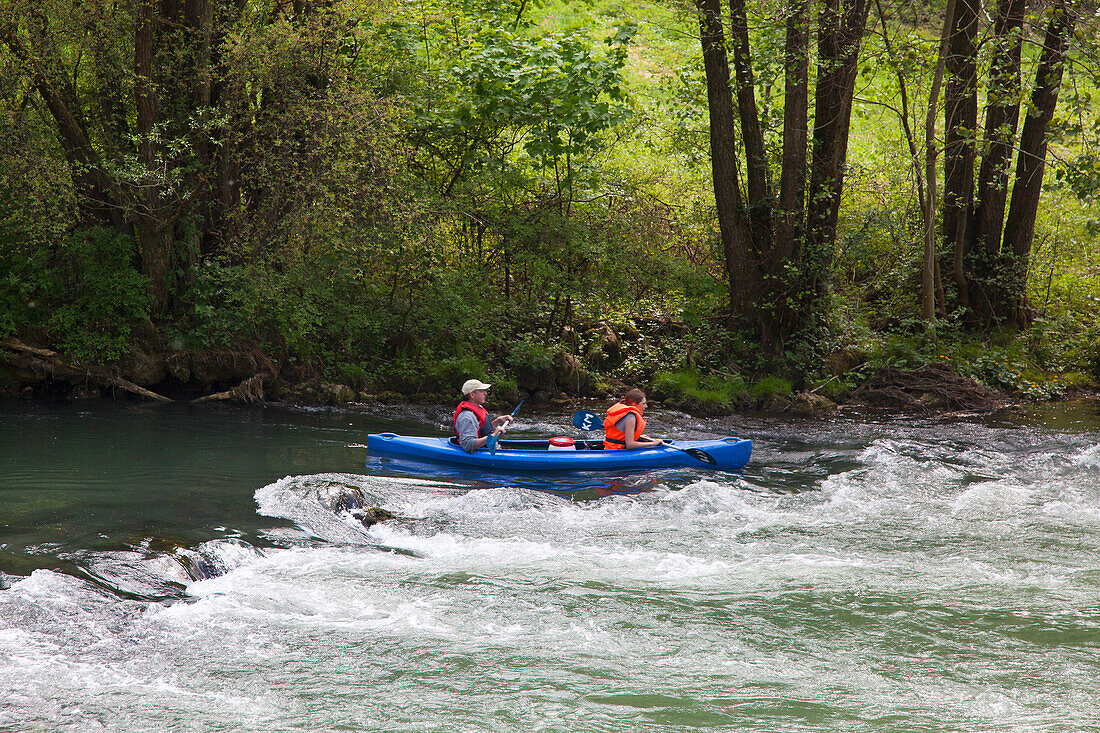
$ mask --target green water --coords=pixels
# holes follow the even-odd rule
[[[0,731],[347,731],[1087,731],[1100,727],[1100,421],[1094,404],[1062,405],[982,418],[888,419],[851,414],[816,421],[737,417],[706,421],[655,409],[650,425],[673,438],[737,435],[754,439],[754,459],[740,475],[686,470],[629,477],[630,493],[535,491],[528,485],[397,474],[366,461],[366,432],[443,434],[447,408],[377,407],[341,412],[110,404],[52,406],[0,404],[0,698]],[[570,410],[521,414],[527,435],[566,434]],[[366,529],[348,508],[381,505],[398,518]]]
[[[11,402],[0,404],[0,494],[4,512],[0,518],[0,570],[20,574],[55,561],[59,553],[75,550],[117,548],[152,537],[189,545],[220,537],[239,536],[254,541],[258,529],[273,524],[255,513],[254,489],[290,474],[359,470],[363,453],[346,447],[383,423],[365,416],[330,412],[98,403],[81,407]]]

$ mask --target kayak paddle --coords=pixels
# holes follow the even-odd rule
[[[486,439],[486,445],[491,453],[495,453],[499,436],[491,434]],[[510,414],[514,418],[525,400],[522,400]]]
[[[583,430],[595,430],[603,425],[601,418],[595,413],[585,410],[579,410],[574,415],[572,421],[574,426]],[[717,466],[717,461],[710,453],[698,448],[683,448],[666,441],[665,446],[685,453],[702,462],[712,466]]]
[[[572,422],[575,427],[584,430],[594,430],[602,426],[602,420],[598,415],[592,412],[584,410],[579,410],[573,415]]]

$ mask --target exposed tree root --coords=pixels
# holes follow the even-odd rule
[[[960,376],[943,364],[933,363],[912,371],[906,371],[890,368],[881,370],[856,391],[855,396],[870,406],[913,411],[947,410],[960,411],[981,411],[993,409],[1005,405],[1004,396],[985,387],[971,379]]]
[[[194,402],[199,403],[211,401],[230,401],[250,404],[264,401],[264,384],[265,374],[261,373],[253,376],[232,389],[198,398]]]

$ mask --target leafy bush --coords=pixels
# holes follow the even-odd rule
[[[930,341],[923,334],[907,335],[891,334],[884,337],[878,346],[871,354],[871,361],[882,367],[890,367],[898,369],[915,369],[931,362],[934,357],[934,343]]]
[[[544,344],[525,340],[521,340],[509,346],[505,360],[508,367],[516,371],[526,371],[539,372],[548,370],[552,368],[554,351]]]
[[[487,380],[488,369],[482,359],[471,355],[445,357],[428,369],[433,382],[432,388],[442,393],[460,394],[461,385],[468,379],[473,378]]]
[[[41,314],[40,299],[45,288],[45,279],[50,268],[46,267],[46,249],[28,246],[26,234],[16,222],[5,216],[0,216],[0,339],[19,333],[36,324]]]
[[[102,362],[116,359],[129,352],[133,330],[136,324],[147,319],[150,297],[147,279],[134,268],[135,248],[132,238],[104,227],[94,227],[72,232],[61,240],[58,266],[52,274],[53,295],[61,305],[54,310],[46,325],[57,337],[62,348],[77,359]]]

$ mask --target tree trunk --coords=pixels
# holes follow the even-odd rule
[[[803,302],[801,317],[804,325],[818,316],[808,311],[812,304],[822,302],[827,294],[829,270],[833,255],[850,126],[851,112],[860,46],[870,7],[869,0],[827,0],[819,18],[819,64],[812,164],[807,216],[809,246],[803,260],[805,279],[800,296],[810,299]]]
[[[973,199],[973,179],[976,156],[977,96],[977,49],[975,43],[978,27],[980,0],[956,0],[946,58],[944,168],[945,172],[942,222],[944,242],[952,252],[952,278],[955,285],[959,306],[964,309],[969,306],[968,287],[964,264],[969,242],[968,228]]]
[[[786,29],[786,79],[782,167],[777,205],[768,178],[767,154],[754,95],[745,0],[730,0],[741,131],[747,156],[748,190],[752,227],[745,220],[739,187],[732,99],[719,0],[697,0],[708,92],[713,179],[718,216],[730,282],[732,315],[749,317],[759,328],[763,349],[771,358],[782,356],[786,341],[822,321],[828,307],[825,298],[835,239],[859,51],[871,0],[829,0],[820,18],[816,121],[809,192],[806,188],[809,34],[807,19],[809,0],[790,0]],[[778,205],[778,216],[773,215],[772,206]]]
[[[700,13],[701,44],[707,83],[707,91],[710,119],[710,138],[713,182],[718,221],[725,259],[726,272],[729,279],[731,316],[753,316],[758,295],[753,279],[749,276],[751,244],[748,228],[742,215],[742,205],[738,182],[738,170],[735,146],[735,128],[725,36],[722,26],[720,0],[696,0],[696,6]]]
[[[0,39],[23,64],[31,70],[32,82],[58,128],[58,138],[66,160],[70,165],[82,219],[103,223],[120,224],[122,207],[118,190],[105,173],[103,164],[87,133],[87,124],[81,119],[75,93],[65,74],[51,70],[47,61],[27,48],[19,36],[18,28],[13,23],[0,23]]]
[[[744,0],[729,0],[731,23],[731,36],[734,52],[734,62],[739,118],[746,161],[748,207],[751,235],[756,253],[769,251],[772,237],[770,199],[768,180],[768,160],[755,97],[749,40],[748,22]]]
[[[785,62],[785,87],[782,166],[779,190],[779,217],[776,225],[775,252],[779,261],[791,258],[799,249],[798,243],[802,236],[808,138],[808,97],[809,31],[806,15],[809,0],[793,0],[789,8],[786,23]]]
[[[923,210],[924,255],[922,265],[922,317],[930,329],[934,323],[936,314],[936,251],[935,218],[937,207],[936,197],[938,192],[936,159],[937,153],[935,136],[936,116],[955,11],[957,0],[947,0],[937,60],[928,102],[925,126],[925,145],[926,191]]]
[[[808,0],[792,0],[788,8],[785,45],[785,94],[783,116],[783,143],[777,215],[773,219],[775,228],[771,254],[761,265],[772,286],[772,318],[764,322],[771,330],[766,340],[774,345],[773,350],[780,351],[788,334],[796,330],[799,323],[798,310],[788,297],[798,286],[786,266],[800,262],[805,248],[806,238],[804,211],[808,145],[809,53]]]
[[[158,147],[154,130],[157,120],[157,99],[153,76],[153,57],[155,48],[156,24],[155,0],[139,0],[135,22],[134,70],[135,77],[134,90],[139,159],[146,169],[144,183],[135,196],[135,228],[143,273],[149,280],[152,291],[154,313],[163,314],[167,312],[169,300],[169,278],[171,266],[171,238],[162,222],[160,192],[154,173],[158,167]]]
[[[972,271],[969,284],[972,315],[979,322],[1000,322],[1003,305],[1003,285],[1007,275],[1000,248],[1008,190],[1009,168],[1019,116],[1021,77],[1022,22],[1027,0],[999,0],[994,33],[983,143],[985,151],[980,166],[977,191],[978,201],[974,216]]]
[[[1008,261],[1008,276],[998,318],[1021,327],[1029,325],[1033,317],[1027,298],[1026,280],[1047,154],[1047,131],[1056,108],[1068,43],[1076,22],[1076,11],[1064,0],[1057,0],[1052,10],[1038,66],[1029,110],[1024,123],[1010,205],[1004,230],[1003,255]]]

